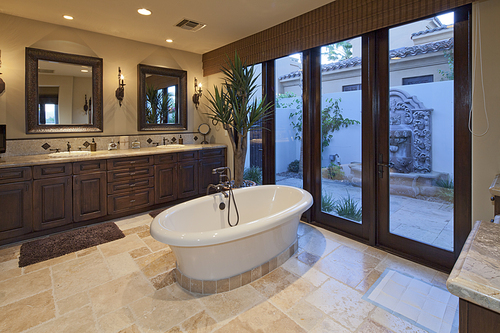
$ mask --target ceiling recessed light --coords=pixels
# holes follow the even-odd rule
[[[171,39],[166,39],[167,44],[168,43],[172,43],[174,41]]]
[[[143,8],[139,9],[138,8],[138,13],[142,15],[149,16],[147,15],[151,15],[151,11],[147,9]]]
[[[73,20],[74,18],[72,16],[68,15],[64,15],[63,18],[69,20]]]
[[[81,72],[86,73],[88,73],[90,71],[86,69],[81,69]]]

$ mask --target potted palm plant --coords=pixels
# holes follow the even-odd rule
[[[210,92],[208,97],[209,103],[208,107],[210,111],[207,116],[214,121],[221,123],[223,128],[227,131],[233,149],[234,159],[234,187],[239,187],[243,186],[243,181],[244,167],[247,150],[247,139],[249,131],[263,128],[261,125],[269,113],[271,103],[265,104],[266,95],[259,102],[255,96],[257,89],[257,80],[259,76],[254,70],[254,66],[247,66],[241,60],[237,53],[235,53],[234,61],[228,57],[226,61],[226,66],[222,68],[223,78],[223,82],[221,88],[214,86],[214,93]]]

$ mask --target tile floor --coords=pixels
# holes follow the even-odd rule
[[[361,298],[387,267],[445,289],[447,275],[386,253],[324,230],[300,223],[299,232],[299,250],[286,263],[269,274],[245,286],[223,294],[204,296],[186,292],[173,282],[171,271],[174,266],[174,257],[169,247],[154,240],[149,233],[149,225],[152,219],[146,213],[114,221],[126,234],[125,238],[23,268],[18,268],[19,245],[0,247],[0,332],[66,332],[116,332],[129,333],[164,332],[415,332],[425,332]]]

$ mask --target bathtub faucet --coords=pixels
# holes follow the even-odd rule
[[[207,192],[205,193],[208,195],[211,188],[212,188],[218,193],[222,193],[226,199],[227,198],[229,197],[229,196],[227,192],[226,193],[225,188],[223,184],[219,184],[215,185],[213,184],[209,184],[207,188]]]
[[[219,183],[222,184],[224,183],[224,176],[229,184],[230,180],[230,171],[229,167],[218,167],[220,168],[216,168],[212,169],[212,175],[219,174]]]

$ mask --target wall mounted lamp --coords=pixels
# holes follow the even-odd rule
[[[123,99],[124,99],[124,85],[125,87],[124,81],[124,77],[121,73],[121,70],[119,66],[118,79],[118,83],[119,85],[115,92],[115,96],[119,101],[120,108],[121,107]]]
[[[195,77],[194,85],[195,89],[194,90],[195,92],[192,98],[194,104],[197,110],[200,103],[200,98],[202,95],[202,84],[200,83],[198,84],[197,80]]]
[[[0,77],[0,94],[4,92],[5,90],[5,83]],[[1,49],[0,51],[0,69],[1,67]],[[0,74],[2,74],[1,72]]]

